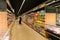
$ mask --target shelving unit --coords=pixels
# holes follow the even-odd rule
[[[56,10],[56,6],[60,5],[60,3],[59,3],[60,1],[58,0],[58,1],[51,2],[49,3],[48,1],[47,6],[46,6],[46,12],[49,13],[52,15],[55,14],[55,17],[54,17],[55,19],[53,19],[53,17],[50,16],[51,19],[53,19],[55,22],[52,21],[49,25],[54,25],[54,26],[48,26],[48,27],[51,27],[46,32],[49,34],[49,36],[52,40],[60,40],[60,37],[58,37],[58,34],[54,33],[55,31],[52,30],[52,27],[56,26],[55,27],[57,27],[57,28],[55,28],[55,29],[57,29],[56,31],[58,30],[59,31],[58,29],[60,28],[56,25],[56,20],[58,20],[56,19],[57,16],[56,15],[58,13],[56,12],[57,10]],[[49,7],[51,7],[49,8]],[[53,8],[53,7],[55,7]],[[54,28],[53,29],[54,29]],[[57,29],[58,28],[58,29]],[[49,31],[48,31],[49,30]]]
[[[10,40],[11,34],[10,35],[11,30],[14,25],[15,19],[15,15],[12,13],[8,11],[7,12],[7,19],[8,25],[8,29],[5,34],[2,40]]]
[[[44,11],[45,11],[45,17],[47,13],[50,13],[48,15],[51,14],[50,16],[52,16],[53,15],[53,17],[52,18],[54,18],[54,23],[52,25],[55,25],[56,24],[56,8],[57,6],[60,5],[59,1],[60,2],[59,0],[58,1],[56,0],[56,1],[51,1],[49,2],[48,1],[42,4],[41,4],[42,6],[39,5],[39,6],[38,6],[32,9],[32,10],[30,10],[22,15],[24,15],[30,14],[30,12],[35,12],[36,13],[37,11],[41,11],[43,7],[45,10]],[[36,22],[32,24],[35,27],[36,26],[36,28],[34,28],[34,30],[48,38],[50,37],[50,35],[60,40],[60,37],[57,36],[56,34],[52,34],[53,32],[52,33],[49,33],[45,26],[45,28],[40,27],[40,25],[38,25]],[[41,32],[42,30],[41,29],[44,29],[45,33]],[[41,28],[38,30],[38,28]],[[55,40],[51,38],[52,40]],[[42,20],[40,20],[41,22]],[[52,21],[50,23],[52,23]],[[58,27],[57,25],[56,27]],[[45,22],[45,21],[42,21]],[[46,26],[46,24],[45,25]],[[44,4],[44,5],[43,5]],[[50,8],[50,9],[49,9]],[[47,17],[48,17],[48,16]],[[45,19],[45,18],[44,19]],[[49,18],[48,19],[49,19]],[[49,24],[50,25],[50,24]],[[52,27],[52,26],[51,26]],[[37,28],[37,29],[36,28]],[[46,30],[47,30],[47,31]]]

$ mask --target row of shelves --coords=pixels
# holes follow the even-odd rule
[[[60,26],[56,25],[58,23],[58,24],[60,25],[60,24],[59,24],[60,22],[59,21],[60,21],[60,17],[59,17],[60,15],[59,14],[60,14],[58,11],[56,11],[56,9],[60,10],[60,8],[59,8],[60,6],[59,5],[60,5],[60,0],[55,0],[47,3],[46,2],[42,4],[25,13],[25,14],[22,15],[25,15],[25,17],[22,18],[26,18],[26,19],[23,21],[28,24],[28,27],[30,25],[31,28],[34,29],[36,32],[38,32],[39,34],[42,34],[43,36],[47,37],[47,38],[52,37],[50,38],[51,40],[60,40],[60,37],[58,35],[60,35],[60,31],[59,30],[60,30]],[[38,11],[44,10],[45,11],[45,13],[43,12],[44,13],[44,17],[42,18],[43,20],[41,20],[41,17],[40,17],[40,20],[37,20],[36,16],[38,12],[40,14],[41,12]],[[32,16],[33,14],[31,16],[27,14],[30,14],[32,13],[35,12],[36,15]],[[55,29],[53,33],[53,30],[52,30],[52,32],[49,32],[48,29],[51,31],[50,29],[51,28],[51,29]],[[32,21],[32,17],[34,17],[35,16],[35,20],[34,21]],[[48,28],[46,26],[47,23],[49,26],[48,27],[50,27],[50,28]],[[29,20],[27,20],[27,18],[29,18]],[[57,27],[57,28],[53,28],[53,27]],[[50,25],[53,25],[53,26],[50,26]],[[59,15],[58,17],[57,15]],[[31,17],[29,18],[29,16]],[[56,20],[58,20],[58,22]],[[43,25],[42,23],[44,23]],[[41,26],[40,24],[42,24]],[[52,38],[53,36],[54,38]],[[41,21],[41,22],[38,21]],[[45,4],[43,5],[43,4]],[[44,8],[42,9],[42,8]],[[41,22],[43,22],[41,23]],[[31,26],[31,25],[33,25]],[[44,26],[42,27],[42,26]],[[55,30],[57,30],[55,31]],[[42,7],[41,7],[42,6]],[[28,16],[27,15],[28,15]],[[41,15],[40,16],[41,16]],[[32,16],[32,17],[31,16]],[[44,19],[43,18],[44,18]],[[36,21],[37,20],[37,21]],[[57,31],[57,32],[56,32]]]
[[[8,22],[8,26],[15,20],[15,16],[12,12],[11,14],[8,10],[7,18]]]
[[[8,11],[7,12],[7,25],[8,29],[4,32],[3,30],[4,34],[1,40],[10,40],[10,39],[11,33],[10,35],[11,30],[14,25],[15,19],[15,15],[12,13]],[[2,34],[3,34],[3,33],[2,32]],[[1,34],[1,36],[2,36],[2,35]]]

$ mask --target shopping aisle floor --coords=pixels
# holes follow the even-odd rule
[[[25,24],[23,22],[22,25],[18,25],[20,24],[17,22],[15,22],[15,24],[13,28],[12,29],[11,36],[11,40],[49,40],[45,38],[32,29]]]

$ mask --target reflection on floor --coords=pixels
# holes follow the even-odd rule
[[[12,29],[11,36],[11,40],[49,40],[45,38],[36,32],[25,24],[23,22],[20,26],[18,23],[19,22],[15,22],[15,24],[13,28]]]

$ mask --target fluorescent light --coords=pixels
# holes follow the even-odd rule
[[[55,2],[56,1],[53,1],[51,2],[45,5],[49,5]]]
[[[56,6],[54,7],[59,7],[60,5]]]

